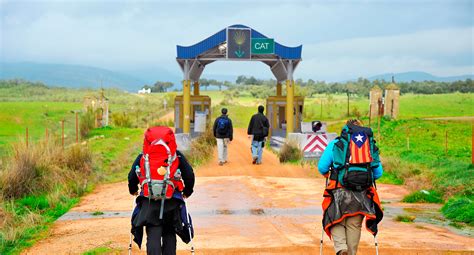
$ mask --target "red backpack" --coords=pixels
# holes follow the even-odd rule
[[[159,126],[161,127],[156,127],[148,128],[144,134],[143,155],[140,161],[140,168],[135,169],[141,185],[144,196],[154,200],[162,200],[162,206],[164,203],[165,199],[170,199],[175,191],[175,190],[182,191],[183,189],[183,183],[181,177],[181,173],[178,168],[179,164],[179,160],[176,153],[177,149],[177,145],[173,131],[168,127]]]

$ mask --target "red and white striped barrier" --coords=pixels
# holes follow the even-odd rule
[[[328,144],[328,138],[326,134],[308,134],[306,138],[306,141],[304,147],[303,152],[308,153],[313,153],[318,152],[322,153],[327,146]]]

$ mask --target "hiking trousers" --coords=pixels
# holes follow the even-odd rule
[[[339,223],[331,227],[330,231],[332,236],[336,253],[342,250],[347,250],[349,255],[356,255],[360,239],[361,233],[362,222],[364,217],[363,215],[354,215],[356,216],[347,217]]]
[[[176,236],[175,232],[173,228],[165,225],[161,225],[157,226],[153,225],[146,225],[147,243],[146,245],[147,249],[147,255],[176,255]]]
[[[216,138],[217,142],[218,157],[219,163],[223,163],[227,161],[228,157],[228,143],[229,139],[227,138]]]

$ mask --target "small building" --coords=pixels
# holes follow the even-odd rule
[[[88,95],[84,97],[84,111],[91,111],[94,113],[95,117],[95,127],[101,127],[108,126],[109,124],[109,100],[104,95],[104,91],[102,88],[100,95]]]
[[[138,94],[150,94],[151,92],[151,88],[143,88],[139,90],[138,89]]]

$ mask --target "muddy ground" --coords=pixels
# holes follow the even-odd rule
[[[194,194],[188,200],[189,210],[193,217],[196,234],[194,244],[197,254],[319,254],[319,240],[321,236],[321,205],[324,179],[318,176],[315,169],[290,164],[281,165],[275,155],[269,151],[264,151],[263,165],[251,165],[250,141],[241,129],[235,131],[235,139],[229,146],[229,163],[223,166],[217,166],[216,154],[211,162],[195,170],[197,176]],[[129,216],[133,198],[129,195],[126,181],[98,186],[93,193],[82,198],[79,204],[55,223],[46,239],[40,241],[33,247],[24,252],[24,254],[79,254],[98,247],[109,247],[121,254],[127,254],[129,238],[130,220]],[[386,209],[386,216],[379,227],[380,254],[474,254],[474,238],[454,232],[450,229],[426,222],[404,223],[396,222],[393,217],[404,212],[404,207],[417,207],[423,209],[427,205],[407,205],[399,202],[409,192],[401,186],[379,184],[377,189]],[[358,254],[375,254],[372,236],[364,229]],[[324,254],[334,254],[331,241],[325,235],[324,240]],[[189,254],[189,246],[178,240],[178,254]],[[140,251],[134,244],[133,254],[145,254],[144,250]],[[436,214],[437,206],[427,206],[426,210],[431,210]],[[92,216],[96,211],[104,212],[104,215]]]

